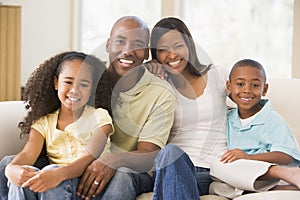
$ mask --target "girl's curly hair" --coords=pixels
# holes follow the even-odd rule
[[[64,62],[76,59],[82,60],[82,61],[90,66],[92,71],[92,75],[93,83],[91,95],[88,104],[94,106],[95,97],[95,93],[97,86],[99,80],[106,68],[104,63],[94,56],[85,54],[80,52],[71,51],[69,52],[65,52],[58,54],[42,63],[31,75],[28,80],[26,84],[23,96],[28,111],[27,115],[22,122],[19,123],[19,127],[21,130],[21,136],[29,133],[31,126],[35,121],[41,117],[53,112],[60,108],[61,104],[54,86],[54,79],[57,78],[61,71]]]

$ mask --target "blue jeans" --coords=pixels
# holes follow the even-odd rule
[[[169,144],[159,152],[154,162],[155,172],[155,178],[153,200],[199,200],[199,196],[202,195],[208,194],[209,190],[209,186],[212,181],[209,173],[209,169],[194,166],[189,157],[186,153],[175,145]]]
[[[91,199],[96,200],[135,200],[138,195],[145,192],[151,192],[153,189],[153,178],[147,173],[138,173],[128,168],[122,167],[117,170],[115,174],[107,185],[104,189],[97,197]]]
[[[5,156],[0,162],[0,200],[7,200],[8,198],[8,188],[7,186],[8,180],[5,175],[5,169],[8,164],[14,159],[15,155],[11,155],[9,156]],[[38,158],[38,159],[34,165],[35,166],[40,169],[49,164],[49,162],[47,156],[42,156]]]
[[[70,200],[77,199],[76,192],[74,189],[73,185],[77,185],[78,181],[78,179],[70,179],[72,180],[67,180],[60,183],[60,185],[45,192],[38,193],[31,190],[28,187],[24,188],[15,185],[8,182],[9,191],[8,194],[8,199],[19,200],[26,200],[24,199],[33,200],[39,200],[37,199],[44,200],[54,199],[59,200]],[[51,169],[59,167],[60,166],[54,165],[49,165],[42,169],[44,170]],[[35,167],[31,167],[36,170],[41,170]],[[73,183],[76,182],[77,180],[77,183]]]
[[[5,175],[5,169],[8,164],[12,161],[15,156],[13,155],[11,156],[5,156],[0,162],[0,199],[3,200],[7,200],[8,198],[8,189],[7,184],[8,180]]]

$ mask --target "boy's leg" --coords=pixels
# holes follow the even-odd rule
[[[292,184],[288,187],[277,187],[277,189],[282,189],[280,188],[287,189],[300,189],[300,168],[298,167],[289,167],[277,165],[274,165],[270,167],[266,174],[259,178],[262,180],[267,179],[272,179],[270,180],[277,179],[282,180],[290,184]]]

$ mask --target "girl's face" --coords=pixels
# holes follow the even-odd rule
[[[248,66],[241,67],[236,67],[231,73],[230,81],[227,81],[227,90],[231,97],[233,101],[237,104],[239,111],[240,117],[244,119],[249,117],[253,115],[258,112],[261,108],[259,103],[262,96],[265,96],[268,88],[268,84],[266,84],[264,79],[263,72],[256,68]]]
[[[163,35],[158,41],[157,46],[157,57],[159,62],[168,67],[172,71],[176,73],[182,73],[185,69],[187,65],[189,56],[189,51],[186,43],[181,33],[175,30],[171,30]]]
[[[58,77],[54,81],[55,88],[58,92],[58,96],[61,102],[61,108],[70,111],[77,111],[83,109],[85,104],[87,103],[90,97],[92,89],[92,76],[91,67],[78,59],[67,61],[64,62],[60,73]]]

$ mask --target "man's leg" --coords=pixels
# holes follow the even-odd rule
[[[125,200],[123,199],[130,200],[135,200],[138,195],[142,193],[149,192],[153,190],[153,180],[151,176],[147,173],[138,173],[130,169],[123,167],[122,167],[118,169],[113,177],[106,187],[95,199],[108,200]]]
[[[155,174],[154,193],[153,200],[162,200],[166,199],[179,200],[185,199],[186,200],[199,200],[199,194],[196,180],[195,175],[194,166],[187,154],[175,145],[169,144],[164,148],[160,151],[156,157],[154,165],[155,165]]]

